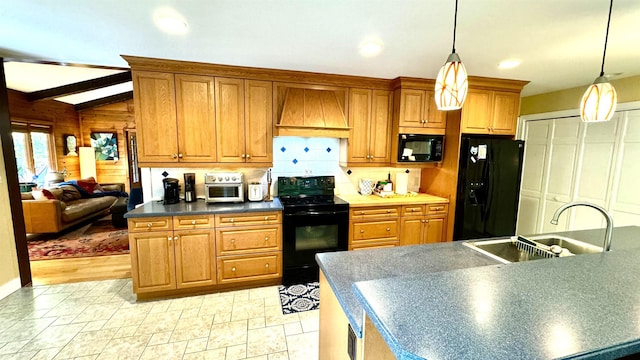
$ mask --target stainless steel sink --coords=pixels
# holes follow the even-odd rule
[[[499,239],[495,240],[466,241],[462,244],[485,255],[495,259],[503,263],[519,262],[533,260],[544,259],[545,257],[538,255],[533,255],[526,251],[519,249],[511,239]],[[562,256],[569,255],[578,255],[588,253],[594,253],[601,252],[603,248],[577,240],[559,235],[552,234],[548,235],[539,235],[526,238],[547,246],[557,245],[569,251],[571,253],[563,252]]]

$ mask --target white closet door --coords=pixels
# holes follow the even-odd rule
[[[521,234],[533,234],[538,232],[537,228],[542,208],[541,204],[543,197],[545,183],[543,175],[546,173],[546,167],[548,144],[551,132],[551,126],[552,122],[547,120],[540,121],[530,121],[526,122],[525,139],[525,149],[521,185],[520,200],[516,233]]]
[[[546,176],[548,183],[544,200],[541,232],[548,232],[565,230],[569,228],[571,210],[565,212],[561,217],[557,226],[550,223],[554,212],[563,204],[572,201],[574,194],[574,185],[576,173],[578,148],[580,137],[580,121],[578,117],[572,117],[553,120],[553,131],[551,140],[550,157],[548,169]]]
[[[640,226],[640,110],[626,111],[623,119],[623,126],[622,139],[620,146],[620,154],[616,169],[615,184],[613,192],[614,196],[611,208],[613,212],[615,226],[635,225]]]

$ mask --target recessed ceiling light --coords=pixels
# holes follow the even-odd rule
[[[518,60],[505,60],[501,62],[500,62],[498,66],[499,69],[511,69],[516,67],[520,65],[520,61]]]
[[[362,43],[359,48],[359,50],[360,54],[364,57],[372,57],[377,55],[381,53],[383,48],[383,46],[380,42],[374,41],[369,41]]]
[[[188,31],[188,26],[186,21],[182,15],[172,9],[165,8],[157,11],[156,12],[153,19],[157,27],[163,31],[170,34],[184,34]]]

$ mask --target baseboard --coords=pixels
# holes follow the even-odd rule
[[[3,299],[17,290],[21,288],[21,283],[20,278],[15,278],[4,284],[0,286],[0,299]]]

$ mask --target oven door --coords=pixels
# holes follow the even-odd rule
[[[283,221],[283,265],[284,269],[283,280],[284,285],[314,281],[318,281],[319,269],[315,259],[315,253],[347,250],[348,242],[348,210],[342,211],[323,211],[319,212],[307,211],[290,214],[284,214]]]

